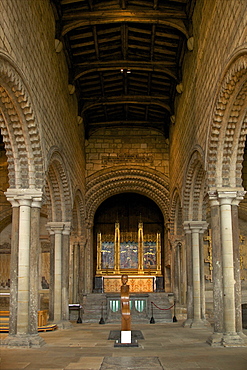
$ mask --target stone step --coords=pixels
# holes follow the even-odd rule
[[[174,314],[174,308],[169,309],[173,304],[173,295],[165,293],[152,293],[140,294],[131,294],[131,315],[133,323],[148,323],[153,316],[156,322],[171,322]],[[105,322],[110,322],[112,323],[121,322],[121,318],[120,295],[116,294],[92,293],[84,296],[83,300],[82,319],[83,322],[89,322],[94,323],[99,322],[103,318]],[[154,301],[154,305],[150,303]]]

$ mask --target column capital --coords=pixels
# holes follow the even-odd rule
[[[217,188],[219,189],[212,190],[208,192],[209,198],[209,200],[211,204],[211,206],[218,205],[239,205],[240,201],[243,200],[246,193],[243,188]]]
[[[191,230],[189,224],[190,221],[184,221],[183,226],[184,226],[184,230],[186,234],[190,234],[191,232]]]
[[[62,232],[64,228],[64,222],[48,222],[46,225],[47,230],[48,230],[51,235],[54,234],[62,234]]]
[[[4,193],[7,199],[12,205],[12,207],[17,207],[23,205],[29,206],[32,207],[36,207],[41,208],[42,205],[43,193],[42,191],[34,189],[14,189],[10,188]]]
[[[62,232],[63,235],[70,235],[71,229],[71,222],[64,222],[64,228]]]
[[[199,232],[201,233],[208,229],[208,223],[206,221],[202,221],[196,220],[198,221],[194,221],[190,220],[192,221],[185,221],[184,224],[184,228],[185,232],[189,232],[187,231],[194,232]]]

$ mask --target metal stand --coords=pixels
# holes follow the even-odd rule
[[[101,304],[101,317],[99,323],[100,324],[105,324],[105,322],[103,316],[103,301]]]
[[[177,322],[177,319],[175,313],[176,302],[174,299],[174,311],[173,322]]]
[[[80,306],[78,311],[79,311],[77,322],[78,324],[82,323],[81,314],[81,306]]]
[[[155,321],[153,315],[153,302],[151,302],[151,308],[152,316],[150,320],[150,324],[155,324]]]

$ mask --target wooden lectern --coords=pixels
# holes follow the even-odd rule
[[[121,309],[122,313],[121,334],[121,343],[131,343],[131,317],[130,313],[129,292],[129,285],[126,285],[128,280],[128,276],[126,275],[122,275],[121,280],[122,280],[121,293]]]

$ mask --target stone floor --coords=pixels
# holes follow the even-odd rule
[[[73,329],[59,330],[39,334],[45,339],[46,345],[38,349],[12,349],[0,348],[1,354],[0,370],[18,370],[22,369],[31,370],[133,370],[139,369],[148,370],[202,369],[247,370],[247,347],[237,348],[214,348],[205,343],[211,332],[211,328],[204,328],[203,330],[186,328],[182,327],[182,322],[175,323],[131,325],[133,330],[140,330],[145,338],[138,340],[139,347],[125,348],[114,347],[114,340],[108,340],[110,330],[119,330],[119,325],[113,324],[79,324],[73,323]],[[247,329],[243,332],[247,335]],[[1,339],[7,336],[3,334]]]

